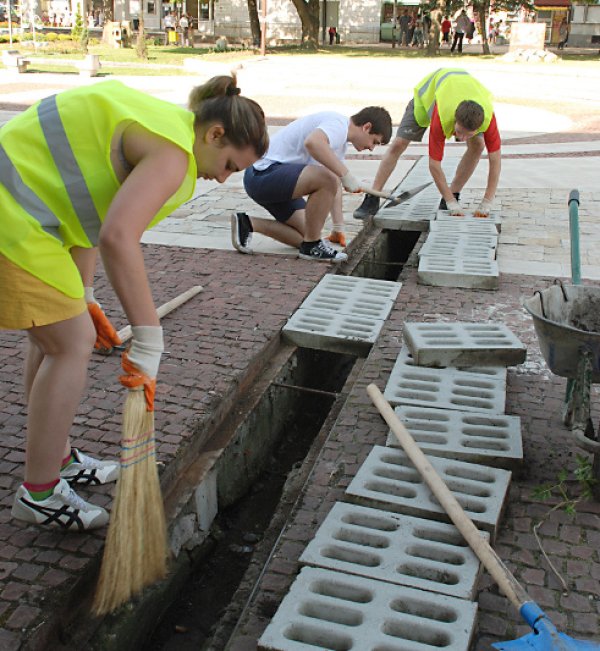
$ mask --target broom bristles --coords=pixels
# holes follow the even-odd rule
[[[143,390],[129,390],[124,406],[121,461],[121,472],[119,477],[107,535],[99,579],[92,609],[99,616],[113,611],[148,585],[166,576],[168,548],[164,509],[155,457],[154,426],[154,413],[147,411]]]

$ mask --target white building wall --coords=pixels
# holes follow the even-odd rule
[[[378,43],[380,38],[381,4],[380,0],[341,0],[339,12],[339,26],[338,31],[341,35],[342,41],[352,43]]]
[[[574,5],[572,7],[572,17],[568,42],[566,47],[588,47],[592,46],[600,48],[600,5]]]

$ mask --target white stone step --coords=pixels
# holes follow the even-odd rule
[[[498,262],[494,259],[487,259],[475,255],[469,256],[460,252],[456,258],[447,252],[442,255],[436,253],[440,248],[426,250],[425,256],[420,254],[417,275],[417,282],[423,285],[471,289],[494,290],[498,289],[499,283],[499,269]],[[493,249],[486,249],[491,254],[495,253]]]
[[[432,455],[507,468],[512,468],[523,460],[521,422],[519,417],[499,414],[493,415],[446,409],[437,409],[405,405],[396,407],[394,411],[424,452]],[[401,447],[391,429],[388,434],[387,445],[393,447]]]
[[[321,567],[462,598],[471,599],[475,596],[480,565],[479,561],[454,525],[421,519],[347,503],[337,502],[333,507],[300,558],[302,564]]]
[[[405,340],[416,364],[424,366],[460,366],[479,365],[508,366],[522,363],[526,357],[526,347],[504,323],[439,322],[435,323],[421,322],[405,322],[403,331]]]
[[[497,414],[503,414],[505,410],[506,394],[506,367],[429,368],[417,366],[405,344],[400,352],[388,379],[383,396],[393,405],[416,405],[441,409],[450,409]]]
[[[466,651],[470,646],[475,625],[477,605],[473,602],[323,569],[303,568],[258,643],[258,648],[264,651],[392,651]]]
[[[350,501],[361,505],[423,518],[448,522],[449,519],[405,453],[401,450],[375,445],[347,488],[346,495]],[[428,460],[445,482],[465,511],[478,527],[487,530],[494,539],[497,529],[510,481],[511,473],[505,470],[432,456]]]

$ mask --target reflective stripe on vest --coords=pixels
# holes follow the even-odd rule
[[[16,202],[39,223],[42,229],[48,234],[54,237],[64,244],[63,240],[59,232],[60,223],[56,216],[40,198],[24,183],[18,171],[6,153],[4,148],[0,143],[0,175],[1,181]]]
[[[453,75],[466,75],[470,74],[466,71],[453,70],[447,72],[437,80],[435,88],[436,92],[444,80]],[[419,97],[423,96],[429,87],[433,80],[435,76],[442,69],[437,69],[431,76],[427,81],[422,88],[420,88],[418,93]],[[427,114],[431,120],[436,102],[435,96],[430,106],[426,107]]]
[[[95,246],[98,242],[101,221],[89,191],[66,134],[58,109],[55,95],[42,100],[38,107],[38,117],[51,154],[58,170],[75,212],[84,231],[90,242]]]

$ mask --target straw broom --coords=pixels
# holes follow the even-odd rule
[[[116,495],[111,514],[100,574],[92,609],[97,616],[110,613],[138,593],[146,586],[165,577],[167,572],[168,548],[165,515],[156,462],[154,422],[154,412],[147,410],[143,387],[129,389],[124,405],[121,456],[121,470],[116,489]],[[157,314],[162,317],[201,291],[202,287],[196,286],[157,309]],[[127,332],[120,331],[122,341],[126,338]]]

